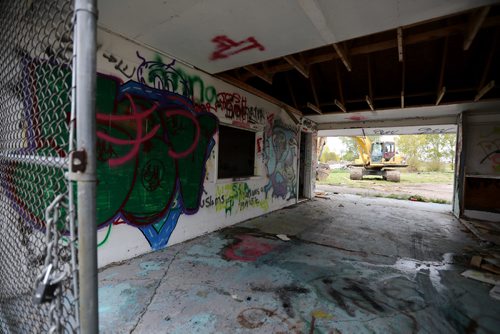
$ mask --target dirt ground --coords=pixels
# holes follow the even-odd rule
[[[316,191],[333,192],[351,194],[355,194],[367,196],[376,196],[385,197],[393,194],[395,195],[422,196],[428,199],[444,200],[451,203],[453,194],[453,185],[445,184],[426,183],[418,184],[403,184],[387,182],[381,183],[368,180],[363,180],[363,185],[366,187],[366,183],[371,183],[370,188],[362,188],[345,185],[331,185],[317,184]]]

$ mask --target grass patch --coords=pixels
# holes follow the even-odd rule
[[[401,172],[401,179],[399,184],[403,185],[406,184],[417,184],[426,183],[453,184],[454,172],[421,172],[417,173]],[[332,170],[326,180],[316,182],[319,184],[344,185],[353,186],[363,188],[371,187],[374,182],[383,184],[388,182],[376,176],[366,176],[361,180],[350,180],[348,170]]]
[[[364,197],[370,197],[387,198],[401,200],[408,200],[413,201],[430,203],[445,204],[451,204],[451,202],[446,200],[440,199],[431,198],[427,198],[423,196],[418,195],[396,194],[390,193],[392,194],[383,194],[379,193],[375,194],[357,193],[356,194],[356,195]]]

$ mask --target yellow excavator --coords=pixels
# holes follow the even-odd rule
[[[395,143],[394,141],[372,142],[367,136],[357,136],[355,138],[359,154],[359,158],[355,160],[354,164],[350,164],[349,167],[355,167],[350,169],[350,180],[361,180],[366,175],[372,175],[381,176],[385,180],[395,182],[400,182],[400,171],[396,168],[403,168],[408,166],[405,162],[404,158],[400,156],[396,150]]]

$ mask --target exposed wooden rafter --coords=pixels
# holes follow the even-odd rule
[[[343,92],[342,83],[340,72],[340,69],[336,60],[335,62],[335,69],[337,78],[338,92],[340,99],[340,101],[343,105],[344,103],[344,96]]]
[[[398,56],[399,62],[403,62],[404,57],[403,48],[403,32],[402,27],[398,27],[397,30],[397,38],[398,52]]]
[[[367,56],[367,62],[368,82],[368,89],[369,95],[366,96],[365,99],[371,110],[374,111],[373,97],[372,78],[371,58],[369,54]]]
[[[272,85],[273,79],[272,81],[273,75],[265,72],[252,65],[247,65],[249,66],[244,66],[245,70],[246,70],[251,73],[258,77],[269,84]]]
[[[347,48],[339,43],[334,43],[333,46],[335,49],[338,56],[342,61],[344,65],[349,72],[352,70],[351,64],[348,58]]]
[[[474,99],[474,103],[475,102],[479,101],[482,97],[492,89],[493,89],[495,85],[495,81],[493,80],[491,80],[488,84],[481,88],[477,94]]]
[[[449,37],[446,37],[443,47],[443,52],[441,61],[440,72],[437,90],[437,99],[435,105],[439,105],[446,92],[446,87],[443,86],[444,80],[444,76],[446,63],[448,48]]]
[[[282,57],[291,65],[301,74],[306,78],[309,78],[309,69],[304,66],[301,62],[291,55],[289,56]]]
[[[335,98],[334,103],[335,105],[345,113],[347,112],[347,111],[343,103],[342,103],[336,99]]]
[[[308,108],[314,111],[319,114],[322,114],[322,112],[319,106],[320,104],[317,93],[315,83],[313,70],[311,69],[309,80],[310,85],[314,100],[314,104],[309,102],[307,104],[307,108]]]
[[[479,89],[483,87],[485,85],[490,69],[495,52],[498,42],[500,28],[497,28],[494,35],[492,44],[489,51],[488,56],[482,75],[479,85]]]
[[[365,97],[365,101],[366,101],[370,109],[373,111],[375,110],[374,107],[372,99],[371,100],[370,96],[366,95]]]
[[[435,105],[439,105],[444,96],[446,92],[446,87],[443,86],[439,92],[437,98]]]
[[[229,83],[246,91],[264,99],[281,107],[286,110],[290,114],[294,114],[295,116],[302,117],[303,115],[301,111],[296,108],[290,106],[282,101],[263,92],[258,89],[254,88],[254,87],[236,79],[230,75],[222,73],[222,74],[217,75],[217,77]]]
[[[309,102],[307,102],[307,108],[308,108],[315,112],[319,114],[322,114],[322,112],[320,108],[316,105],[313,104]]]
[[[288,74],[286,77],[286,80],[289,93],[295,108],[298,108],[297,105],[296,97],[295,96],[292,85]]]
[[[490,10],[490,6],[486,6],[477,10],[472,14],[465,34],[463,46],[463,50],[468,50],[472,43],[474,39],[484,22]]]
[[[440,28],[410,35],[406,34],[404,38],[404,45],[407,46],[426,42],[464,33],[466,27],[462,24],[455,24],[447,27]],[[397,40],[393,39],[383,41],[370,43],[353,47],[349,49],[349,55],[354,56],[363,54],[367,54],[397,48]],[[340,59],[339,55],[325,50],[327,52],[309,56],[305,55],[304,66]],[[293,69],[293,66],[286,62],[271,67],[269,67],[269,73],[273,74],[288,71]],[[500,16],[496,16],[492,17],[486,18],[481,28],[495,27],[500,25]],[[251,72],[243,76],[243,80],[246,80],[250,77],[254,76]]]

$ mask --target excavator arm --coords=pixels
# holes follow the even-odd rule
[[[356,136],[355,139],[356,142],[359,155],[359,158],[365,166],[370,165],[371,161],[371,148],[372,144],[370,139],[368,137],[364,136]]]

